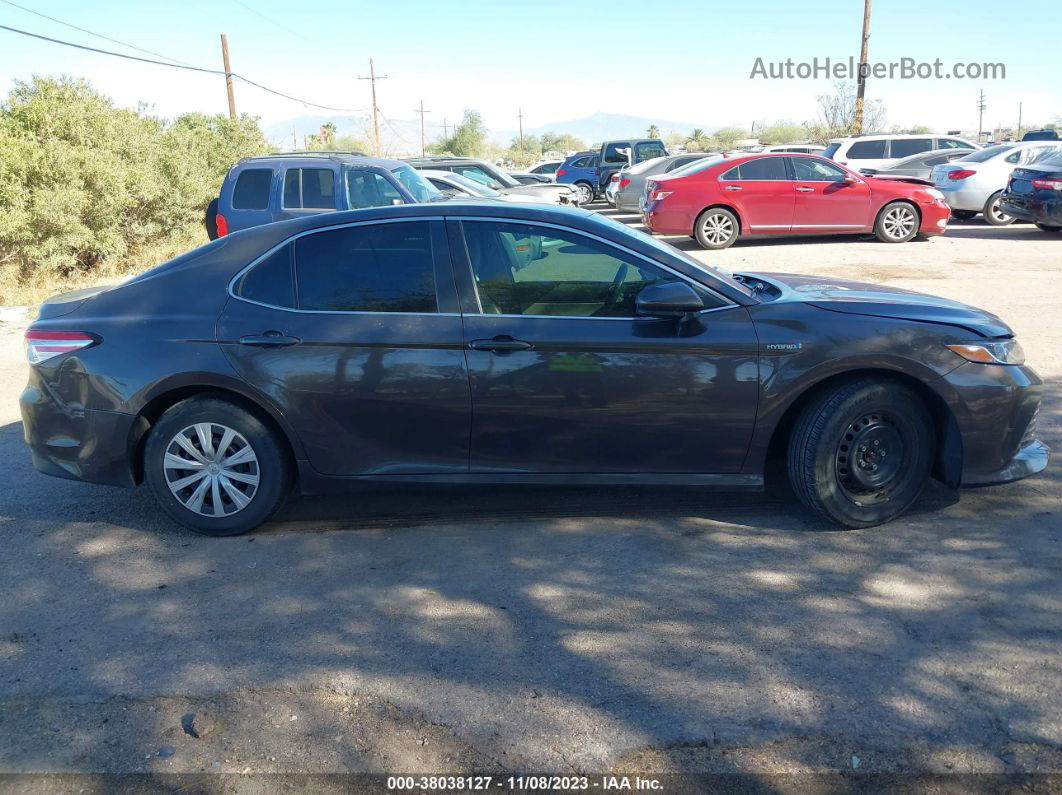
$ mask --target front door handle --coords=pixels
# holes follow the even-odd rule
[[[798,192],[803,192],[805,193],[814,191],[814,188],[802,186],[799,186],[794,189]]]
[[[255,347],[285,347],[299,344],[302,340],[297,337],[285,335],[278,331],[271,330],[259,335],[246,335],[239,338],[239,344]]]
[[[469,347],[473,350],[499,352],[500,353],[529,350],[533,348],[532,344],[528,342],[515,339],[507,335],[499,335],[491,339],[480,339],[469,341]]]

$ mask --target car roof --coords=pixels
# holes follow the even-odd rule
[[[400,160],[370,156],[355,152],[291,152],[252,156],[242,158],[237,165],[264,163],[271,161],[281,161],[287,163],[299,161],[318,162],[325,160],[347,164],[377,166],[390,169],[404,164]]]
[[[429,166],[433,163],[455,162],[478,163],[488,163],[484,159],[465,156],[448,156],[440,155],[438,156],[430,156],[403,158],[401,162],[414,166]]]

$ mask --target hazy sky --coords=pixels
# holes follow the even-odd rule
[[[514,129],[518,105],[528,128],[602,111],[696,122],[711,126],[814,117],[815,96],[829,90],[830,80],[750,80],[754,61],[844,59],[857,54],[863,6],[861,0],[723,2],[687,0],[653,3],[642,0],[457,0],[448,4],[423,0],[293,2],[289,0],[79,0],[16,0],[20,5],[192,64],[221,68],[219,32],[228,33],[234,70],[283,91],[327,105],[368,109],[369,84],[354,77],[367,74],[370,55],[388,79],[378,84],[380,110],[391,119],[410,119],[421,97],[435,122],[459,117],[463,108],[480,109],[490,127]],[[871,61],[942,59],[946,71],[956,62],[1003,62],[1006,79],[870,80],[867,97],[885,101],[889,125],[927,124],[938,129],[977,129],[977,91],[987,92],[986,125],[1016,122],[1021,101],[1026,121],[1048,122],[1062,115],[1062,82],[1059,78],[1057,35],[1062,29],[1062,2],[1034,0],[1012,5],[986,0],[928,3],[914,0],[876,0],[870,46]],[[220,113],[226,109],[223,79],[81,52],[0,30],[0,81],[5,91],[15,79],[64,73],[85,77],[120,104],[133,106],[142,100],[167,117],[189,109]],[[237,83],[237,110],[261,116],[266,124],[317,111]],[[107,49],[120,48],[0,2],[0,24]]]

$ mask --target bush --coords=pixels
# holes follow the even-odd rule
[[[228,168],[242,156],[268,151],[269,147],[255,119],[187,114],[170,122],[136,111],[117,108],[82,79],[36,77],[30,83],[18,83],[0,108],[0,305],[24,299],[28,285],[58,291],[124,270],[141,270],[156,263],[140,259],[148,254],[165,258],[206,240],[203,224],[204,208],[216,194]]]

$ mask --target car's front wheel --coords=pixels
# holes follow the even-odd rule
[[[711,250],[717,250],[727,248],[736,241],[740,233],[740,225],[736,216],[730,211],[724,208],[710,208],[702,213],[697,219],[694,229],[694,237],[703,248]]]
[[[984,218],[987,223],[994,226],[1005,226],[1013,223],[1016,219],[1012,216],[1001,211],[999,207],[1002,191],[998,191],[991,196],[986,202],[983,212]]]
[[[277,436],[254,415],[230,402],[214,397],[194,397],[179,402],[164,413],[151,429],[145,447],[144,458],[145,478],[159,504],[179,522],[200,533],[215,536],[231,536],[250,531],[268,519],[280,505],[290,487],[292,476],[290,461]]]
[[[936,437],[929,412],[920,397],[906,386],[892,381],[863,378],[825,390],[804,407],[792,430],[788,450],[788,473],[793,489],[803,504],[818,514],[848,528],[862,528],[884,523],[902,514],[919,495],[929,477]]]
[[[904,201],[898,201],[886,205],[879,214],[875,224],[874,233],[880,241],[890,243],[900,243],[909,241],[917,234],[920,223],[918,213],[914,206]]]

